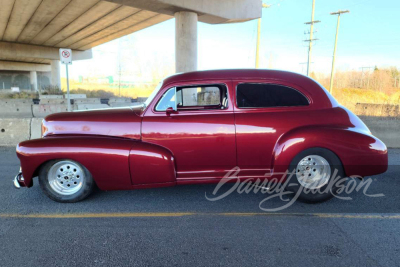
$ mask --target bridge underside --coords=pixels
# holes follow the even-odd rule
[[[0,41],[36,45],[59,48],[64,47],[79,50],[86,50],[103,43],[161,22],[171,18],[170,16],[106,1],[89,0],[1,0],[2,6],[0,10]]]
[[[184,57],[176,60],[186,62],[192,57],[197,57],[197,21],[215,24],[221,23],[239,22],[261,17],[261,0],[121,0],[0,0],[0,61],[45,64],[55,66],[54,60],[58,60],[58,48],[69,48],[75,50],[72,56],[74,60],[91,58],[91,48],[162,22],[175,17],[181,25],[177,28],[177,53],[182,50]],[[191,62],[188,68],[176,69],[180,71],[194,70],[197,62]],[[2,66],[11,65],[7,63]]]

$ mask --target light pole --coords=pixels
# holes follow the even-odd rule
[[[332,94],[333,88],[334,75],[335,67],[335,63],[337,44],[339,27],[340,23],[340,18],[341,14],[345,13],[349,13],[349,10],[342,11],[340,10],[337,12],[333,12],[329,14],[334,15],[338,15],[337,25],[336,32],[335,42],[333,55],[332,66],[331,75],[329,92]]]
[[[313,39],[314,28],[314,24],[321,22],[318,20],[314,21],[315,2],[315,0],[313,0],[312,3],[312,10],[311,21],[309,22],[304,23],[306,24],[310,24],[310,35],[308,40],[304,40],[309,42],[308,56],[307,67],[307,76],[310,76],[310,66],[311,62],[312,46],[312,42],[318,39]]]
[[[255,67],[258,68],[259,68],[259,51],[260,43],[261,25],[261,18],[258,19],[257,36],[256,50],[256,54]],[[262,8],[268,8],[271,6],[264,3],[262,3]]]

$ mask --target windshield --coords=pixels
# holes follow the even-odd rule
[[[160,89],[161,89],[162,85],[163,82],[161,81],[153,91],[147,99],[143,104],[143,107],[146,108],[153,100]]]

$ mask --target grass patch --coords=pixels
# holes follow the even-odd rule
[[[353,111],[354,111],[357,103],[385,104],[400,105],[400,91],[390,93],[390,94],[373,90],[353,88],[345,88],[341,89],[334,89],[333,94],[336,100],[342,105],[348,108]]]
[[[35,92],[27,92],[21,91],[23,92],[15,93],[0,93],[0,99],[34,99],[39,98],[39,94]]]

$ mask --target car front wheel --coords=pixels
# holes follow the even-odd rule
[[[332,151],[322,148],[311,148],[301,152],[295,156],[290,165],[289,170],[292,175],[287,189],[297,194],[300,201],[313,203],[322,202],[331,199],[336,193],[340,185],[339,181],[346,182],[343,167],[340,160]]]
[[[71,203],[80,201],[88,197],[93,190],[94,182],[90,173],[83,165],[71,160],[66,159],[62,160],[57,160],[48,162],[41,167],[39,174],[39,180],[40,186],[44,193],[51,199],[58,202]]]

